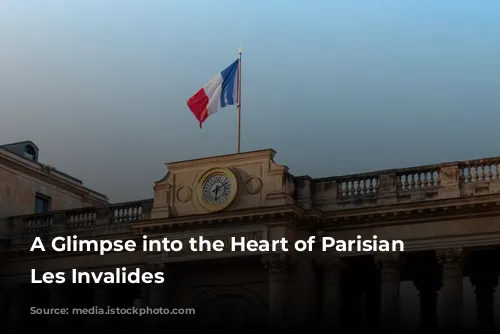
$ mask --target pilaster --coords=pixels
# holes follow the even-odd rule
[[[269,307],[270,323],[271,327],[278,329],[283,329],[287,324],[286,317],[287,313],[286,310],[289,288],[290,255],[287,253],[279,253],[277,254],[268,254],[262,256],[262,262],[269,274]]]
[[[322,300],[321,307],[322,329],[324,333],[340,333],[341,327],[341,277],[346,265],[338,258],[331,257],[326,259],[320,259],[316,261],[317,265],[322,268]]]

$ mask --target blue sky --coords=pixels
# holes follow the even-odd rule
[[[232,153],[236,150],[236,109],[230,106],[209,117],[201,131],[185,101],[204,84],[236,58],[239,44],[243,45],[242,102],[242,150],[273,148],[278,152],[276,161],[289,166],[294,175],[330,176],[499,155],[500,85],[500,1],[344,1],[294,0],[214,1],[194,0],[172,1],[108,1],[104,0],[66,1],[11,1],[0,2],[0,144],[30,139],[39,145],[41,161],[84,180],[86,185],[109,195],[113,202],[152,197],[152,184],[166,174],[165,162]]]

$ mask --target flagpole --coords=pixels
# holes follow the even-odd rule
[[[237,110],[238,116],[238,120],[237,127],[238,125],[237,134],[237,152],[239,155],[240,151],[240,147],[241,127],[241,68],[242,48],[240,45],[239,49],[238,68],[238,92],[237,90],[238,98]]]

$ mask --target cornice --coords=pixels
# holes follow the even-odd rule
[[[456,198],[427,201],[400,203],[388,205],[374,206],[356,208],[341,210],[335,210],[327,212],[323,212],[322,219],[331,220],[336,220],[348,218],[355,218],[369,216],[371,217],[376,216],[386,217],[391,215],[395,216],[414,213],[421,213],[427,211],[438,213],[447,211],[451,208],[460,208],[481,206],[485,207],[493,205],[497,205],[500,206],[500,199],[498,194],[494,194],[490,195],[478,196],[470,197]]]
[[[265,220],[274,218],[287,217],[291,216],[297,219],[304,218],[306,212],[299,205],[285,205],[283,206],[275,206],[263,207],[256,209],[248,209],[197,215],[183,216],[172,218],[164,218],[149,220],[138,221],[133,224],[132,229],[140,230],[147,229],[155,229],[167,226],[170,228],[175,227],[179,227],[189,225],[208,225],[214,223],[219,223],[239,221],[241,222],[248,221]]]
[[[216,163],[222,163],[227,164],[244,161],[262,159],[268,159],[272,160],[276,152],[270,148],[265,150],[261,150],[248,152],[237,154],[223,155],[219,156],[188,160],[176,162],[166,163],[166,165],[169,171],[186,168],[203,166]]]
[[[446,221],[452,219],[456,220],[478,218],[496,216],[500,215],[500,206],[495,210],[482,211],[464,207],[444,209],[440,211],[434,210],[406,211],[402,213],[397,212],[379,215],[357,216],[348,216],[336,219],[325,219],[321,220],[321,228],[327,230],[346,230],[366,228],[403,225],[418,224],[432,222]],[[480,206],[473,206],[477,208]]]

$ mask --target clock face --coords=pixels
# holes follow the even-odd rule
[[[237,191],[237,180],[234,174],[229,169],[223,168],[216,168],[205,173],[200,180],[198,187],[198,198],[199,202],[204,209],[212,212],[224,209],[230,205],[235,198]]]
[[[211,205],[219,205],[224,203],[228,200],[231,193],[231,183],[229,179],[226,175],[222,174],[213,174],[206,179],[203,185],[203,198],[205,202]]]

